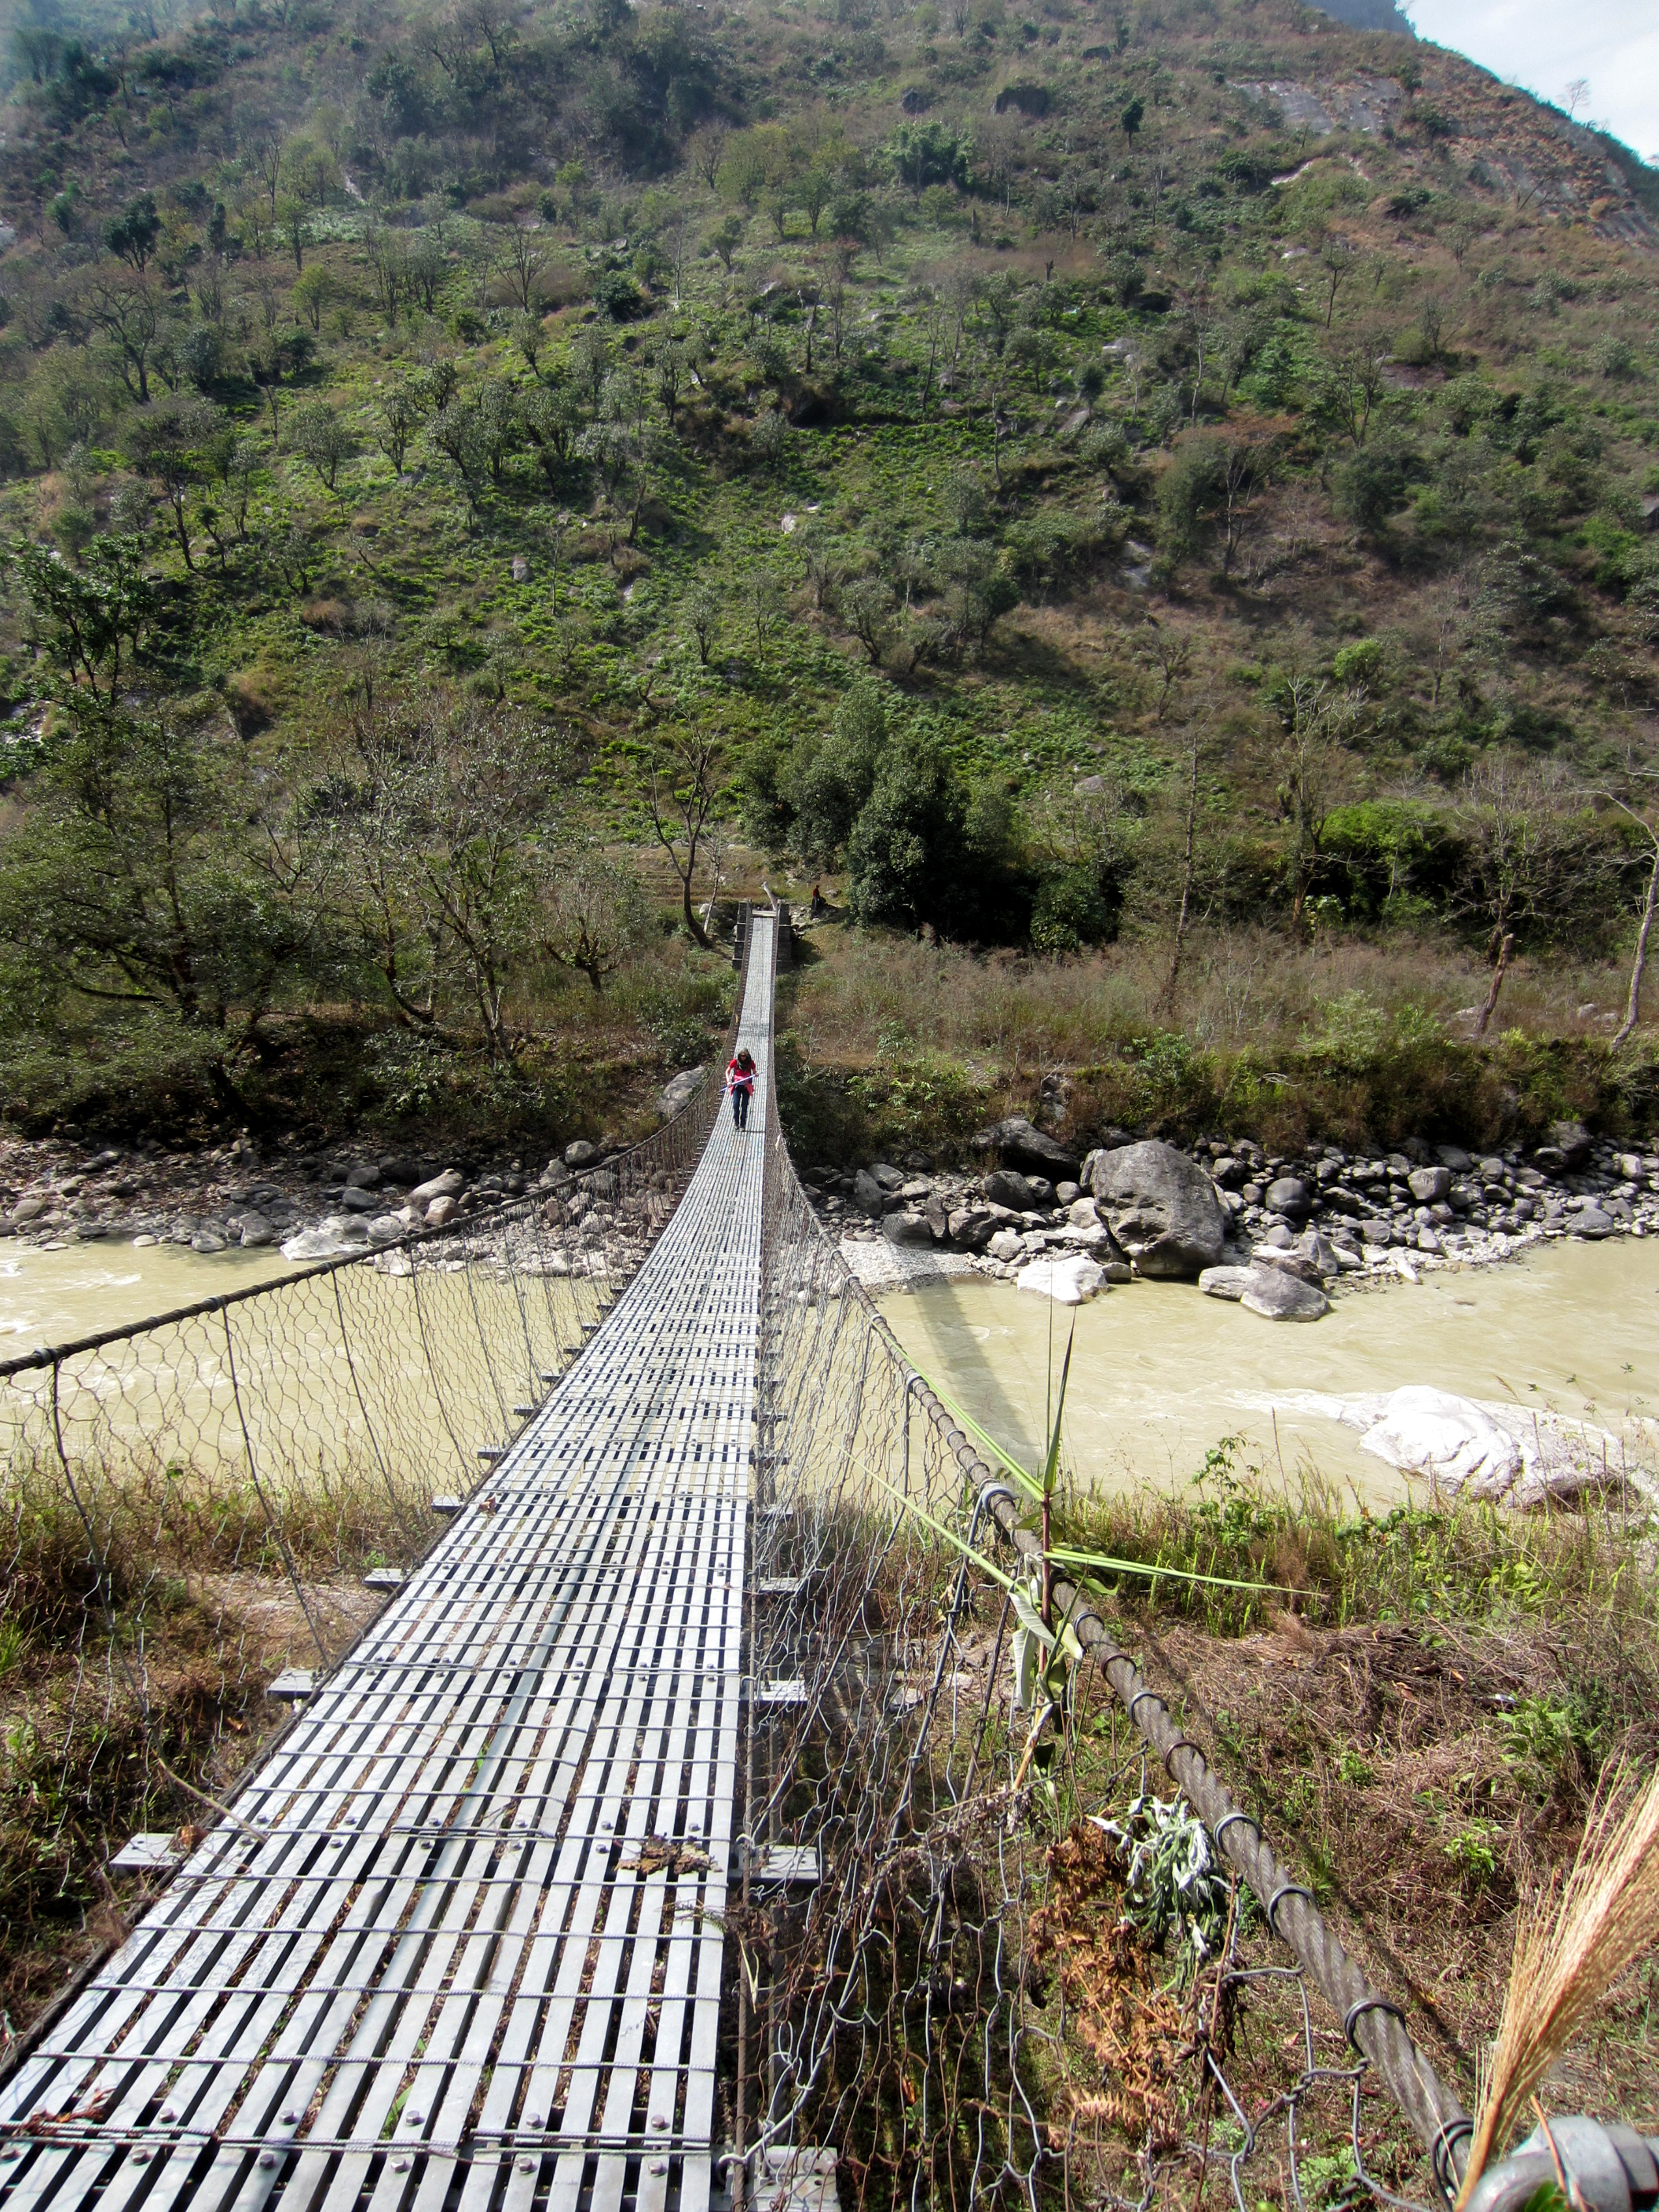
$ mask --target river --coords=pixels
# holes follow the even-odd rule
[[[8,1239],[0,1242],[0,1358],[17,1357],[42,1345],[54,1346],[144,1320],[153,1315],[289,1276],[297,1271],[274,1247],[208,1255],[194,1252],[187,1246],[162,1243],[139,1248],[103,1241],[48,1249]]]
[[[1293,1480],[1304,1462],[1378,1504],[1406,1495],[1407,1480],[1359,1447],[1359,1435],[1297,1401],[1314,1393],[1346,1398],[1420,1382],[1468,1397],[1546,1411],[1612,1432],[1638,1465],[1651,1469],[1659,1457],[1659,1238],[1552,1243],[1511,1264],[1425,1274],[1419,1282],[1338,1291],[1331,1315],[1314,1324],[1274,1324],[1182,1284],[1139,1280],[1075,1310],[969,1274],[884,1297],[882,1310],[917,1366],[1028,1467],[1041,1464],[1050,1371],[1057,1377],[1074,1310],[1077,1342],[1066,1405],[1065,1449],[1075,1480],[1096,1487],[1182,1486],[1224,1438],[1237,1437],[1236,1465]]]
[[[1292,1478],[1304,1462],[1382,1504],[1405,1494],[1407,1480],[1360,1448],[1358,1435],[1298,1401],[1313,1393],[1347,1397],[1422,1382],[1470,1397],[1548,1411],[1613,1433],[1639,1467],[1659,1462],[1659,1239],[1553,1243],[1509,1265],[1425,1274],[1420,1283],[1338,1291],[1332,1314],[1315,1325],[1273,1324],[1182,1284],[1137,1281],[1075,1310],[1077,1337],[1065,1422],[1066,1455],[1076,1479],[1095,1486],[1182,1486],[1223,1439],[1237,1437],[1236,1464]],[[1050,1364],[1056,1374],[1073,1314],[1036,1296],[969,1275],[885,1297],[882,1309],[916,1365],[1028,1465],[1040,1462]],[[0,1243],[0,1346],[15,1352],[64,1341],[295,1272],[276,1251],[203,1255],[178,1246],[79,1245],[52,1250]]]

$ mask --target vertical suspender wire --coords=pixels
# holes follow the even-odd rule
[[[234,1813],[212,1794],[173,1771],[152,1739],[150,1705],[144,1680],[135,1674],[122,1647],[112,1603],[112,1575],[105,1549],[99,1541],[94,1522],[83,1502],[71,1471],[62,1435],[59,1383],[61,1360],[53,1355],[51,1365],[51,1416],[53,1441],[64,1479],[88,1540],[92,1560],[97,1571],[100,1608],[106,1622],[112,1662],[124,1676],[138,1708],[138,1725],[147,1753],[171,1783],[239,1826],[243,1825]]]
[[[106,1552],[98,1539],[95,1525],[81,1497],[69,1462],[62,1435],[60,1399],[61,1361],[54,1355],[51,1366],[51,1410],[53,1440],[63,1475],[88,1540],[92,1559],[97,1573],[100,1609],[104,1615],[112,1658],[124,1674],[139,1707],[141,1729],[148,1744],[149,1727],[149,1703],[146,1688],[132,1670],[121,1647],[112,1603],[112,1577]]]
[[[228,1368],[239,1423],[244,1441],[251,1480],[279,1550],[289,1580],[323,1665],[329,1664],[329,1653],[304,1591],[288,1541],[262,1485],[240,1395],[228,1308],[220,1308],[224,1329]]]
[[[417,1257],[412,1261],[410,1280],[417,1322],[428,1370],[441,1421],[454,1449],[460,1466],[464,1490],[470,1490],[479,1478],[476,1462],[470,1466],[451,1420],[439,1378],[439,1368],[434,1359],[419,1292],[421,1272]]]
[[[505,1441],[510,1426],[509,1400],[503,1398],[489,1353],[489,1332],[480,1312],[473,1278],[473,1255],[469,1248],[463,1260],[463,1273],[466,1284],[485,1375],[496,1400],[499,1417],[498,1434]]]
[[[547,1326],[554,1348],[547,1364],[550,1370],[557,1374],[562,1359],[562,1342],[558,1326],[556,1304],[552,1286],[556,1279],[550,1266],[552,1239],[543,1233],[552,1227],[533,1208],[530,1218],[534,1229],[538,1275]],[[532,1358],[530,1395],[539,1401],[543,1370],[538,1361]]]
[[[373,1453],[380,1473],[396,1523],[407,1533],[407,1525],[374,1427],[369,1415],[355,1361],[340,1290],[340,1271],[335,1271],[332,1280],[342,1341],[356,1396]]]
[[[513,1244],[508,1237],[504,1237],[502,1242],[502,1261],[517,1307],[526,1352],[526,1398],[534,1402],[537,1380],[535,1356],[532,1342],[524,1276],[514,1256]]]

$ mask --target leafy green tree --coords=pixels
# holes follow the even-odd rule
[[[935,118],[919,124],[902,123],[883,149],[895,173],[918,199],[926,185],[939,182],[963,187],[968,184],[973,149],[971,139]]]
[[[398,474],[402,476],[408,445],[425,417],[426,410],[423,398],[417,386],[407,380],[387,387],[379,403],[380,447]]]
[[[530,392],[520,406],[520,422],[537,456],[550,490],[558,487],[571,460],[580,430],[580,410],[574,389],[562,379],[551,386],[542,384]]]
[[[106,224],[104,237],[107,247],[137,271],[142,273],[155,251],[163,228],[153,193],[146,191],[131,202],[124,212]]]
[[[1228,576],[1253,517],[1255,501],[1268,477],[1267,450],[1249,439],[1228,435],[1200,434],[1183,438],[1158,487],[1159,540],[1164,558],[1171,568],[1201,551],[1218,533],[1222,544],[1221,574]]]
[[[1018,590],[994,542],[985,538],[956,538],[944,541],[936,557],[951,639],[958,650],[969,642],[982,650],[996,622],[1018,603]]]
[[[1395,443],[1378,442],[1356,451],[1336,469],[1334,494],[1338,510],[1367,533],[1377,537],[1385,532],[1391,518],[1407,501],[1410,476],[1407,452]]]
[[[890,922],[913,928],[926,923],[948,930],[975,908],[975,887],[967,879],[973,865],[966,841],[970,795],[944,752],[925,741],[902,737],[888,744],[848,845],[849,902],[860,921]]]
[[[310,462],[330,493],[335,490],[339,468],[355,454],[355,443],[342,414],[321,400],[307,403],[294,411],[289,433],[295,448]]]
[[[847,845],[862,809],[869,800],[889,738],[888,726],[881,694],[873,683],[861,680],[848,691],[836,709],[830,733],[822,741],[802,748],[787,783],[794,844],[806,865],[815,867],[834,866]]]
[[[540,357],[544,347],[545,335],[539,313],[526,311],[514,316],[511,330],[513,342],[533,376],[538,373]]]
[[[133,467],[156,482],[172,514],[175,532],[186,570],[194,570],[186,503],[210,469],[209,450],[224,425],[219,411],[202,398],[170,399],[134,417],[128,427],[127,453]]]
[[[264,816],[240,747],[180,715],[137,714],[80,690],[64,702],[32,785],[29,812],[0,848],[0,924],[14,947],[85,1001],[131,1013],[160,1012],[186,1030],[212,1031],[223,1040],[210,1061],[216,1082],[228,1091],[232,1071],[283,991],[316,951],[325,924],[317,857],[291,828]]]
[[[296,271],[304,272],[304,248],[308,241],[307,210],[303,201],[295,196],[286,196],[278,201],[275,212],[276,223],[294,257]]]
[[[289,297],[295,310],[307,317],[313,334],[320,334],[322,315],[328,307],[344,296],[335,273],[324,264],[315,263],[297,278]]]
[[[732,215],[725,218],[708,233],[705,243],[720,262],[729,281],[732,276],[734,259],[746,235],[747,223],[742,216]]]
[[[459,479],[471,510],[475,512],[487,462],[483,431],[477,410],[453,398],[437,411],[427,426],[426,437],[434,448],[447,460]]]
[[[854,578],[839,587],[834,595],[836,612],[863,647],[872,667],[880,666],[893,633],[896,599],[892,586],[883,576],[872,575]]]
[[[84,684],[93,697],[112,708],[125,680],[155,641],[161,612],[161,597],[144,574],[144,543],[137,533],[103,535],[93,539],[79,568],[72,568],[56,552],[27,540],[15,540],[8,562],[17,574],[27,601],[26,635],[69,684]]]
[[[480,447],[493,483],[500,484],[507,460],[523,443],[523,425],[513,388],[497,379],[489,379],[480,386],[476,402]]]

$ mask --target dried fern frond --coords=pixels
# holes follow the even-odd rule
[[[1457,2205],[1463,2206],[1492,2155],[1504,2143],[1528,2100],[1561,2053],[1625,1968],[1659,1940],[1659,1772],[1639,1791],[1623,1768],[1604,1781],[1559,1903],[1540,1896],[1519,1917],[1509,1984]]]

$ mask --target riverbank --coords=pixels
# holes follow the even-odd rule
[[[0,1263],[9,1252],[121,1251],[110,1263],[124,1284],[137,1264],[140,1279],[168,1279],[181,1273],[144,1255],[162,1249],[228,1262],[197,1297],[263,1278],[235,1265],[256,1252],[295,1265],[394,1246],[413,1231],[448,1225],[530,1193],[568,1196],[574,1175],[605,1157],[599,1146],[577,1139],[538,1170],[517,1155],[450,1155],[439,1158],[373,1151],[307,1152],[292,1139],[259,1147],[245,1138],[222,1146],[164,1148],[149,1141],[91,1150],[64,1140],[33,1141],[13,1136],[0,1139]],[[664,1091],[659,1109],[668,1115],[684,1103],[701,1071],[690,1070]],[[163,1308],[150,1304],[126,1316],[137,1319]]]
[[[1270,1153],[1249,1138],[1201,1137],[1185,1148],[1162,1143],[1134,1146],[1133,1188],[1112,1194],[1133,1219],[1185,1214],[1189,1226],[1144,1272],[1200,1277],[1204,1267],[1272,1261],[1312,1284],[1454,1261],[1504,1259],[1534,1243],[1570,1235],[1584,1242],[1659,1232],[1659,1138],[1634,1149],[1594,1138],[1578,1122],[1559,1121],[1542,1145],[1481,1153],[1413,1138],[1389,1152],[1327,1146],[1301,1153]],[[1116,1128],[1082,1155],[1020,1116],[982,1130],[971,1142],[987,1164],[978,1174],[939,1167],[920,1152],[854,1170],[807,1167],[803,1176],[825,1229],[840,1239],[852,1269],[872,1286],[928,1277],[927,1261],[965,1255],[974,1270],[996,1279],[1015,1279],[1034,1261],[1084,1255],[1108,1264],[1108,1282],[1136,1255],[1128,1233],[1118,1243],[1101,1176],[1105,1161],[1129,1156],[1130,1135]],[[1237,1297],[1237,1286],[1220,1279],[1208,1286],[1219,1297]]]

